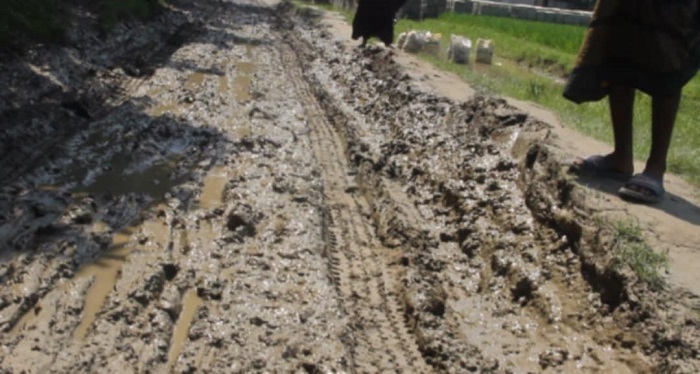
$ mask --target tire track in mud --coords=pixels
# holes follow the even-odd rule
[[[300,60],[309,65],[304,76],[328,119],[347,143],[346,158],[359,167],[355,178],[373,211],[378,237],[388,246],[403,245],[408,269],[401,279],[408,286],[400,291],[407,309],[406,315],[424,358],[436,370],[446,372],[520,370],[570,370],[577,369],[623,372],[642,372],[650,370],[650,362],[636,349],[619,349],[617,341],[623,336],[611,320],[603,321],[599,315],[609,313],[579,271],[580,263],[575,248],[569,249],[579,236],[567,227],[559,227],[561,220],[541,222],[520,183],[520,169],[508,154],[518,141],[520,129],[537,130],[524,113],[517,113],[499,100],[479,98],[461,105],[420,93],[412,93],[398,82],[403,80],[391,58],[393,53],[374,48],[350,55],[340,46],[336,54],[325,49],[324,35],[309,28],[300,32],[294,44]],[[567,213],[566,185],[561,184],[541,192],[562,199],[561,213]],[[385,210],[399,211],[404,201],[412,201],[414,206],[399,215]],[[423,225],[436,227],[426,237],[421,235]],[[546,211],[558,211],[559,207],[551,206]],[[421,283],[414,287],[411,276]]]
[[[291,62],[294,68],[288,72],[293,82],[299,98],[305,105],[305,116],[308,120],[309,132],[314,153],[321,170],[321,178],[323,182],[326,214],[325,229],[326,254],[340,300],[341,307],[350,320],[353,340],[350,349],[355,370],[359,372],[393,371],[402,372],[430,372],[419,351],[416,342],[405,326],[404,315],[396,296],[396,282],[389,267],[386,254],[393,251],[383,246],[374,231],[369,204],[358,194],[359,190],[353,180],[354,173],[348,165],[346,158],[346,145],[338,131],[326,119],[326,114],[317,101],[304,78],[296,55],[290,45],[283,45],[283,55],[286,62]]]

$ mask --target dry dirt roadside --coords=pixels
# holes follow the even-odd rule
[[[16,143],[3,142],[0,238],[0,372],[433,372],[638,372],[661,371],[695,372],[699,369],[698,316],[688,309],[685,298],[670,292],[653,293],[636,283],[633,276],[610,269],[606,238],[593,226],[578,189],[566,179],[555,151],[534,141],[551,127],[500,100],[481,97],[462,102],[426,90],[436,81],[421,81],[397,62],[406,57],[380,48],[351,49],[313,12],[254,1],[182,1],[147,26],[128,25],[118,31],[121,36],[96,47],[76,36],[77,47],[2,66],[6,83],[34,80],[33,91],[3,91],[1,112],[10,125],[2,136]]]

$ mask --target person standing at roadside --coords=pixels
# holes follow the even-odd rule
[[[619,191],[621,197],[644,203],[658,203],[664,196],[663,178],[666,171],[666,161],[683,86],[694,77],[700,66],[700,0],[598,0],[594,10],[593,17],[573,71],[564,90],[564,97],[576,103],[600,100],[608,96],[614,137],[614,151],[607,155],[596,155],[577,159],[571,166],[573,172],[622,178],[626,181]],[[634,174],[633,157],[633,108],[636,89],[652,97],[652,139],[651,150],[642,173]]]
[[[362,38],[361,48],[365,46],[370,37],[377,37],[388,47],[393,43],[394,33],[394,24],[396,15],[400,8],[405,4],[406,0],[359,0],[357,9],[353,20],[352,39],[355,40]]]

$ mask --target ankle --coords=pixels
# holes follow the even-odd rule
[[[631,150],[630,151],[626,150],[618,151],[620,150],[614,150],[614,151],[606,156],[607,157],[612,161],[614,161],[618,163],[625,163],[632,164],[633,162],[633,154]]]
[[[648,175],[660,180],[664,180],[663,179],[666,169],[666,165],[664,164],[647,163],[647,164],[644,170],[644,174]]]
[[[632,173],[634,169],[633,158],[632,154],[629,154],[625,152],[618,152],[616,151],[605,156],[610,164],[614,166],[618,171]]]

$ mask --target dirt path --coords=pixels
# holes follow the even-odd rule
[[[319,27],[320,14],[261,1],[179,2],[149,25],[124,25],[119,37],[94,46],[90,35],[76,36],[76,48],[45,51],[2,67],[8,84],[35,79],[35,90],[3,92],[1,114],[12,125],[3,133],[0,238],[0,372],[540,372],[601,372],[698,371],[698,318],[688,306],[691,299],[644,288],[629,274],[611,269],[607,238],[589,218],[590,211],[563,172],[555,148],[535,141],[551,128],[500,99],[477,97],[464,102],[434,90],[439,86],[455,88],[445,74],[410,67],[410,58],[379,48],[349,49],[338,21]]]

